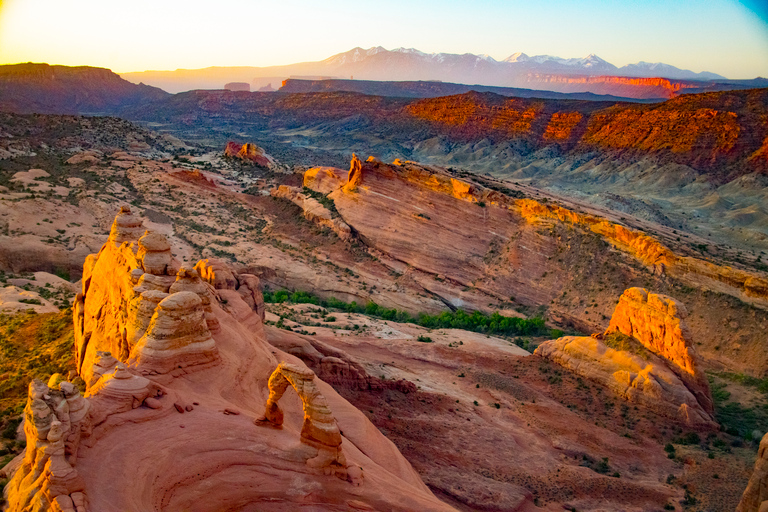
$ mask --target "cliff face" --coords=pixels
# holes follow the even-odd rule
[[[596,335],[592,337],[567,337],[545,342],[537,348],[535,353],[552,360],[577,373],[609,387],[628,400],[640,403],[664,416],[676,419],[694,427],[712,428],[716,426],[713,416],[714,408],[706,376],[701,368],[685,321],[687,311],[683,305],[671,298],[650,293],[640,287],[625,290],[617,306],[605,335]],[[616,337],[617,332],[628,338]]]
[[[50,66],[46,64],[36,64],[29,63],[0,66],[0,109],[18,113],[54,113],[61,114],[94,113],[113,113],[122,108],[147,103],[170,96],[160,89],[142,84],[138,85],[124,80],[108,69],[87,67]]]
[[[274,95],[264,94],[239,95],[228,91],[198,91],[180,94],[149,109],[134,109],[127,116],[138,119],[185,123],[246,122],[255,129],[314,127],[324,132],[319,144],[327,144],[329,136],[337,143],[351,135],[383,138],[393,144],[406,143],[410,146],[439,137],[450,143],[490,141],[495,144],[511,142],[515,153],[526,157],[545,147],[555,145],[562,154],[575,156],[595,152],[624,161],[646,156],[662,163],[672,162],[690,166],[712,177],[714,181],[768,169],[764,158],[751,158],[759,151],[768,135],[765,117],[768,112],[768,88],[677,96],[662,103],[651,104],[505,97],[491,93],[468,92],[464,94],[422,99],[391,98],[343,92]],[[333,123],[343,123],[342,130]],[[623,82],[635,79],[617,78]]]
[[[84,396],[58,374],[46,385],[38,380],[30,384],[25,426],[28,443],[25,457],[6,489],[11,512],[34,511],[84,512],[107,510],[225,510],[266,506],[280,510],[293,510],[309,499],[319,509],[453,510],[436,499],[393,445],[369,424],[368,420],[297,359],[267,344],[263,328],[264,305],[256,276],[236,273],[217,260],[201,260],[193,268],[178,268],[163,236],[145,230],[127,206],[117,216],[110,237],[100,252],[87,260],[81,292],[74,307],[77,368],[87,387]],[[296,477],[308,484],[297,491]]]

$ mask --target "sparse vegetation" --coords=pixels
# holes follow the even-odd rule
[[[279,290],[274,292],[264,291],[264,300],[268,303],[282,303],[287,302],[297,304],[303,303],[312,304],[350,313],[361,313],[377,318],[404,323],[413,323],[431,329],[448,328],[461,329],[490,334],[509,335],[539,335],[545,332],[545,321],[542,317],[525,318],[501,316],[497,311],[490,315],[485,314],[478,311],[471,313],[461,310],[450,312],[444,312],[438,315],[419,314],[414,317],[406,312],[382,307],[370,301],[366,306],[360,306],[356,302],[346,303],[335,298],[323,299],[303,291],[291,292],[287,290]]]

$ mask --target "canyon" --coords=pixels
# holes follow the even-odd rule
[[[485,93],[410,99],[341,92],[301,93],[191,92],[118,107],[126,118],[0,113],[0,267],[3,349],[3,434],[5,493],[10,510],[292,510],[306,505],[325,510],[734,510],[759,510],[764,477],[762,436],[768,429],[765,394],[768,275],[762,261],[767,237],[763,217],[766,90],[685,95],[657,104],[511,98]],[[7,354],[24,354],[37,347],[49,355],[28,368]],[[729,219],[706,215],[726,209]],[[694,198],[714,204],[691,207]]]

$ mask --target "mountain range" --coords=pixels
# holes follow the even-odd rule
[[[695,72],[660,63],[637,62],[620,68],[592,54],[582,58],[563,58],[546,55],[529,56],[523,53],[515,53],[500,62],[487,55],[438,53],[428,54],[412,48],[398,48],[390,51],[380,46],[367,49],[358,47],[320,61],[268,67],[214,67],[189,70],[133,72],[120,74],[126,80],[136,83],[142,82],[173,92],[197,89],[220,89],[228,82],[249,82],[254,90],[270,84],[275,87],[287,78],[349,78],[385,81],[406,81],[433,80],[458,83],[551,90],[552,76],[609,76],[706,81],[726,80],[720,75],[709,72]],[[582,87],[578,92],[594,92]]]

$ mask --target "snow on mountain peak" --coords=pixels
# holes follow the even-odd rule
[[[526,62],[530,60],[530,57],[526,54],[522,52],[516,52],[511,55],[502,61],[507,63],[522,62]]]

